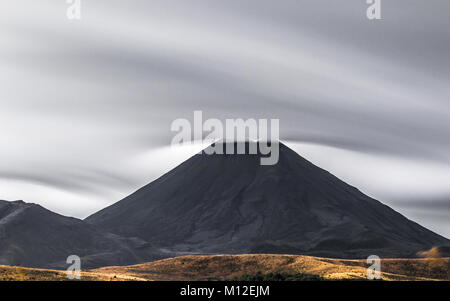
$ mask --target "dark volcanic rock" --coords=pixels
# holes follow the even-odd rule
[[[279,163],[272,166],[260,166],[260,155],[208,155],[199,153],[163,176],[124,199],[88,217],[86,221],[106,231],[125,236],[136,236],[151,242],[155,245],[183,253],[191,252],[206,253],[288,253],[335,257],[364,258],[372,254],[387,257],[415,256],[417,252],[438,245],[450,244],[447,239],[434,233],[411,221],[382,203],[365,195],[357,189],[345,183],[326,171],[315,166],[281,143]]]
[[[82,268],[90,268],[108,265],[123,265],[136,263],[164,257],[157,250],[141,239],[126,239],[114,234],[101,232],[91,225],[81,220],[56,214],[38,205],[18,201],[12,202],[0,201],[0,265],[17,265],[30,267],[67,268],[66,260],[69,255],[76,255],[81,257]]]

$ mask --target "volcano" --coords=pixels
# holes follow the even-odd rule
[[[382,257],[414,257],[419,252],[436,246],[449,245],[449,240],[426,229],[385,205],[342,181],[328,172],[314,165],[283,144],[279,142],[279,162],[274,165],[260,165],[261,153],[249,154],[216,154],[208,155],[202,152],[192,157],[163,176],[120,201],[88,217],[87,222],[104,231],[127,237],[133,236],[150,242],[154,245],[181,254],[207,254],[222,253],[229,254],[252,253],[283,253],[345,258],[365,258],[372,254]],[[247,151],[250,143],[245,144]]]

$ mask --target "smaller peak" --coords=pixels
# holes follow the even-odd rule
[[[5,201],[8,203],[14,206],[25,207],[33,207],[38,206],[37,204],[33,203],[29,203],[22,200],[15,200],[13,201]]]

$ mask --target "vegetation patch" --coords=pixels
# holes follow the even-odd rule
[[[260,272],[252,275],[246,274],[226,280],[231,281],[322,281],[327,279],[320,276],[311,274],[295,273],[297,274],[279,273],[270,273],[264,274]]]

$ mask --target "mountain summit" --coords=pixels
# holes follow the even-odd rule
[[[275,165],[260,165],[261,154],[218,154],[208,155],[202,152],[192,157],[163,176],[120,201],[88,217],[85,221],[105,231],[124,236],[136,236],[157,246],[181,253],[287,253],[334,257],[361,258],[374,254],[384,257],[403,257],[416,256],[417,252],[436,246],[449,244],[449,240],[424,228],[378,201],[371,198],[322,169],[314,165],[280,142],[279,147],[279,162]]]

